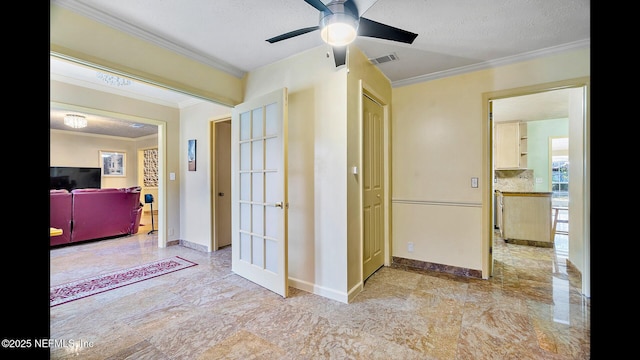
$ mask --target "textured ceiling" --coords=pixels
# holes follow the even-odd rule
[[[519,61],[590,45],[590,2],[585,0],[354,0],[364,17],[419,34],[412,45],[372,38],[360,37],[354,42],[370,59],[394,53],[398,60],[377,65],[395,87]],[[267,43],[265,39],[293,30],[318,24],[318,11],[303,0],[163,0],[51,0],[52,3],[220,69],[238,77],[247,72],[317,46],[324,46],[317,31],[273,44]],[[129,89],[106,87],[96,81],[95,71],[76,73],[72,66],[59,66],[52,63],[52,79],[90,87],[176,107],[183,107],[197,100],[158,87],[136,84]],[[92,129],[86,128],[85,132],[102,131],[132,138],[144,133],[145,128],[136,130],[104,123],[97,114]],[[535,114],[514,114],[521,119],[563,117],[551,110],[567,106],[555,105],[559,100],[546,99]],[[51,129],[62,129],[61,114],[52,109]],[[504,107],[514,110],[532,107],[505,103]],[[533,95],[526,100],[531,101],[543,98]]]
[[[359,36],[354,44],[370,58],[396,53],[399,60],[378,65],[395,86],[445,75],[451,72],[490,67],[495,64],[515,61],[540,54],[587,46],[590,41],[590,1],[584,0],[354,0],[363,17],[419,34],[414,42],[410,44]],[[239,77],[247,72],[323,44],[318,31],[312,32],[272,44],[264,40],[294,30],[318,25],[320,12],[303,0],[135,0],[53,0],[52,2],[100,22],[220,68]]]

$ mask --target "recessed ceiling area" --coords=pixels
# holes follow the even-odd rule
[[[493,104],[492,113],[494,122],[515,121],[513,120],[528,121],[567,118],[569,106],[569,95],[572,89],[561,89],[557,90],[549,91],[534,94],[518,96],[501,99],[493,100]]]
[[[57,81],[104,92],[175,108],[179,108],[205,101],[175,91],[102,71],[80,64],[50,56],[50,79]],[[70,131],[81,133],[104,135],[131,138],[139,138],[157,133],[157,125],[141,122],[135,122],[112,116],[108,116],[101,114],[73,111],[52,105],[50,109],[50,129]],[[78,114],[86,117],[88,126],[80,129],[72,129],[64,124],[64,116],[68,114]],[[118,85],[117,82],[103,80],[114,80],[114,77],[118,79],[131,80],[127,85]]]

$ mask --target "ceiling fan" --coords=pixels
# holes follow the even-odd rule
[[[414,33],[381,23],[360,16],[355,0],[333,0],[325,5],[321,0],[303,0],[321,12],[319,25],[295,30],[266,40],[270,43],[274,43],[317,30],[320,30],[322,39],[333,47],[334,57],[336,66],[344,65],[346,61],[346,45],[355,40],[355,36],[363,36],[395,41],[411,44],[419,34]]]

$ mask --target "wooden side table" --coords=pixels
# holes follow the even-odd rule
[[[57,236],[59,236],[63,234],[63,230],[58,228],[50,227],[50,237]]]

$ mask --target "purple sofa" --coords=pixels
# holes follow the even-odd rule
[[[61,229],[63,231],[62,235],[50,237],[50,246],[52,246],[69,243],[71,240],[71,227],[72,205],[72,194],[66,190],[50,190],[50,226]]]
[[[138,232],[142,210],[140,199],[141,187],[137,186],[128,188],[84,189],[75,189],[65,195],[63,190],[50,190],[50,226],[63,229],[63,235],[50,237],[50,246],[134,234]],[[66,198],[70,198],[70,206]]]

